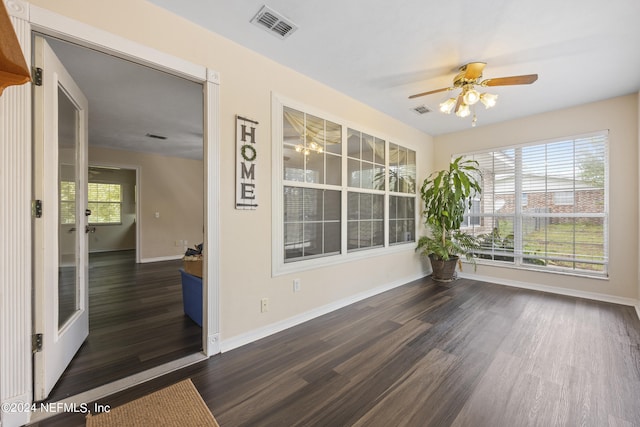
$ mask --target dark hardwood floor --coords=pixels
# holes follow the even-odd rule
[[[46,401],[52,402],[68,397],[200,351],[202,347],[202,329],[183,313],[180,272],[181,260],[141,264],[135,264],[135,251],[121,251],[90,254],[89,265],[89,336]]]
[[[115,406],[190,377],[222,427],[239,426],[470,426],[478,427],[555,426],[640,426],[640,322],[633,308],[461,279],[451,285],[441,286],[426,278],[360,302],[282,332],[103,399],[97,403]],[[40,426],[84,426],[84,414],[71,414],[43,421]]]

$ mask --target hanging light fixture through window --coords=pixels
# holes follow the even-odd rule
[[[319,154],[323,152],[323,150],[322,146],[313,141],[311,141],[306,148],[303,144],[299,144],[295,146],[295,151],[301,153],[302,153],[306,156],[307,156],[313,152],[317,153]]]

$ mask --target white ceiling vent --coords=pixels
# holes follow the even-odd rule
[[[430,112],[433,111],[424,105],[423,104],[412,109],[414,111],[419,114],[425,114]]]
[[[286,38],[297,30],[298,26],[279,13],[269,8],[265,4],[251,21],[255,25],[282,39]]]

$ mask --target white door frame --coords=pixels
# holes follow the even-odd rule
[[[206,303],[203,308],[203,350],[206,355],[210,356],[219,352],[219,267],[219,150],[219,76],[217,72],[131,41],[85,24],[31,5],[30,10],[30,21],[32,30],[134,62],[152,67],[189,80],[202,83],[204,88],[204,134],[205,206],[205,234],[204,239],[206,255],[206,265],[203,272],[203,298]]]
[[[32,172],[31,158],[33,150],[31,136],[32,115],[31,106],[31,84],[7,88],[0,99],[0,125],[15,133],[0,133],[0,144],[8,155],[0,157],[0,163],[6,170],[8,179],[2,184],[4,204],[0,207],[4,218],[2,226],[11,226],[11,238],[0,244],[5,261],[13,268],[2,271],[0,289],[5,297],[0,302],[0,329],[0,346],[4,349],[0,355],[0,400],[4,404],[31,404],[33,391],[31,341],[32,327],[32,278],[31,271],[33,259],[31,252],[32,228],[30,212]],[[219,306],[219,206],[220,182],[219,171],[219,76],[217,72],[133,42],[121,37],[30,4],[24,0],[3,0],[28,63],[31,64],[31,30],[36,31],[156,68],[204,84],[205,106],[204,110],[205,190],[207,197],[205,208],[205,250],[208,256],[204,268],[203,346],[205,355],[209,356],[219,352],[220,313]],[[0,412],[0,423],[5,427],[19,426],[27,423],[35,417],[28,411]],[[138,382],[147,379],[139,377]]]
[[[219,74],[215,71],[145,46],[33,5],[23,0],[2,0],[7,8],[28,64],[31,64],[31,32],[35,31],[47,36],[52,36],[161,70],[203,84],[204,88],[204,120],[205,220],[205,233],[204,237],[206,261],[203,270],[203,358],[219,353],[220,320],[219,297],[220,278],[219,269],[219,234],[220,164]],[[4,403],[23,403],[32,401],[33,380],[31,375],[32,363],[30,336],[33,330],[31,315],[32,305],[31,295],[32,289],[31,276],[28,267],[4,271],[5,282],[15,284],[12,288],[0,283],[0,289],[6,291],[0,305],[6,309],[0,315],[0,328],[3,321],[16,326],[10,329],[4,328],[0,342],[8,352],[0,355],[0,399]],[[20,185],[18,189],[11,188],[12,199],[18,202],[1,209],[11,216],[18,215],[14,233],[23,243],[7,245],[16,255],[9,258],[22,267],[21,261],[34,262],[29,249],[32,235],[28,202],[31,198],[30,191],[31,171],[31,88],[29,84],[7,88],[0,101],[0,123],[16,130],[18,137],[0,135],[3,146],[12,146],[11,156],[0,162]],[[34,418],[30,413],[3,413],[0,417],[3,426],[21,425]],[[29,177],[23,176],[29,170]]]
[[[127,60],[144,65],[202,84],[204,88],[204,149],[205,227],[204,244],[206,260],[203,270],[203,352],[208,356],[219,353],[219,312],[219,179],[219,142],[220,138],[219,123],[219,76],[217,72],[107,32],[38,7],[31,5],[29,11],[30,30],[67,41]]]

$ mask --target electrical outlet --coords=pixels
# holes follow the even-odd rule
[[[261,301],[261,313],[268,312],[269,305],[269,301],[268,298],[262,298]]]
[[[299,292],[300,290],[300,279],[294,279],[293,282],[293,291],[295,292]]]

